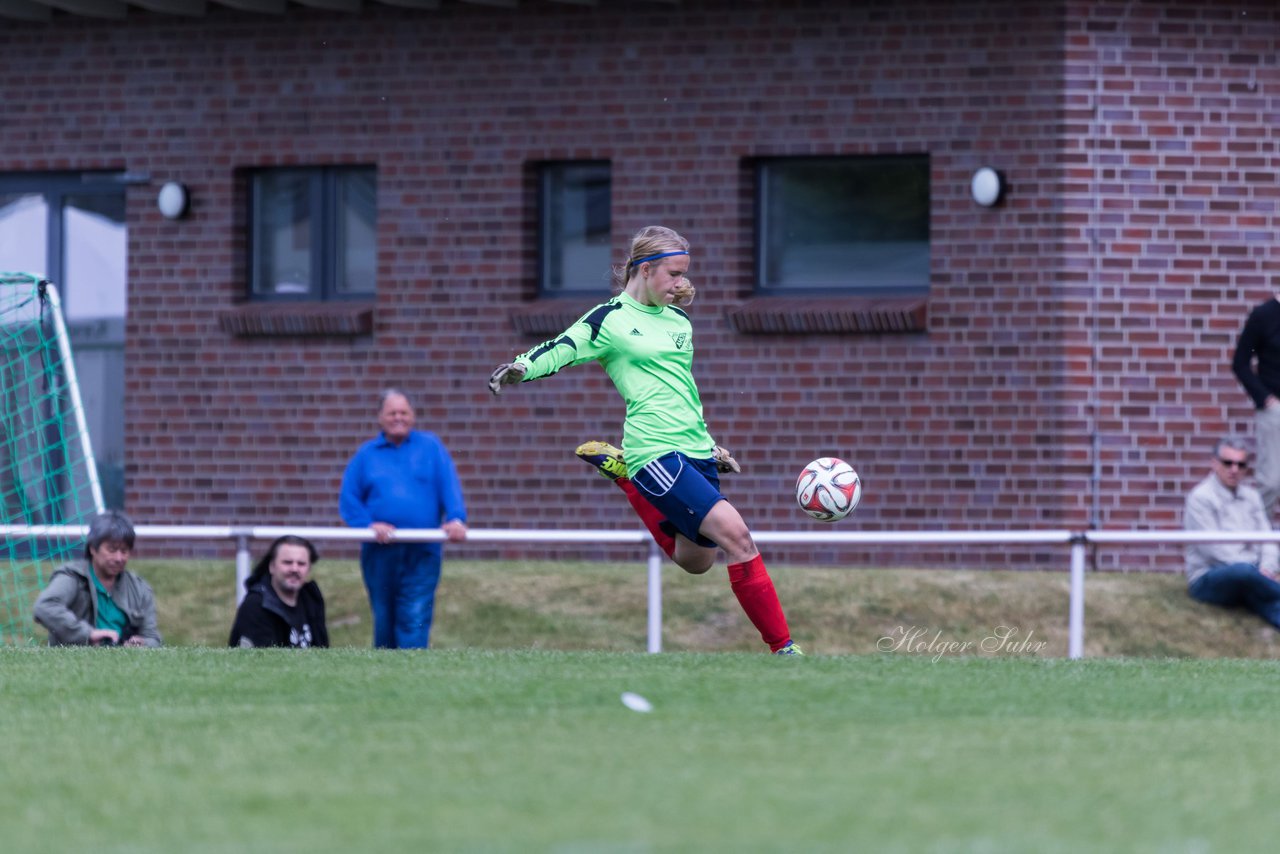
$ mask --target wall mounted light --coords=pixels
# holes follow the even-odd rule
[[[1003,198],[1006,188],[1006,184],[1003,174],[990,166],[984,166],[977,169],[973,174],[971,182],[971,194],[974,201],[978,204],[985,207],[991,207],[999,203]]]
[[[167,182],[161,187],[157,197],[157,206],[164,217],[171,219],[178,219],[182,217],[188,212],[190,200],[187,187],[183,184],[176,182]]]

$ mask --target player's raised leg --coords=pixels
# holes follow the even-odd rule
[[[628,471],[621,450],[606,442],[590,441],[579,446],[575,453],[581,459],[596,468],[599,474],[613,481],[624,493],[633,508],[662,550],[670,557],[675,557],[676,547],[675,538],[661,527],[665,517],[637,491],[628,476]]]

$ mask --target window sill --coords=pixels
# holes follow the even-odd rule
[[[590,295],[579,299],[545,299],[514,310],[510,313],[509,318],[513,329],[520,334],[548,338],[562,332],[571,326],[589,309],[595,304],[605,301],[606,297],[594,300]]]
[[[727,311],[727,319],[731,328],[740,333],[767,334],[919,333],[927,331],[927,297],[835,297],[809,296],[805,297],[757,297]]]
[[[366,302],[263,302],[245,304],[220,315],[219,322],[223,332],[238,337],[360,336],[373,334],[373,305]]]

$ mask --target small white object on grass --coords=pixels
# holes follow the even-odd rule
[[[651,703],[644,697],[631,692],[623,692],[621,695],[621,701],[627,708],[637,712],[646,713],[651,712],[653,707]]]

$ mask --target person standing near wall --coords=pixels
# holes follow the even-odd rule
[[[375,540],[361,545],[361,567],[374,621],[373,647],[397,649],[428,648],[435,594],[441,571],[443,549],[440,543],[395,542],[396,528],[441,528],[450,543],[466,540],[466,511],[461,487],[452,458],[442,441],[432,433],[415,429],[415,414],[405,394],[393,388],[382,393],[378,413],[379,435],[362,445],[345,469],[339,500],[340,516],[349,527],[373,529]]]
[[[1269,520],[1273,518],[1276,500],[1280,497],[1280,296],[1269,299],[1251,310],[1240,333],[1232,364],[1232,370],[1256,407],[1256,455],[1254,476]]]

